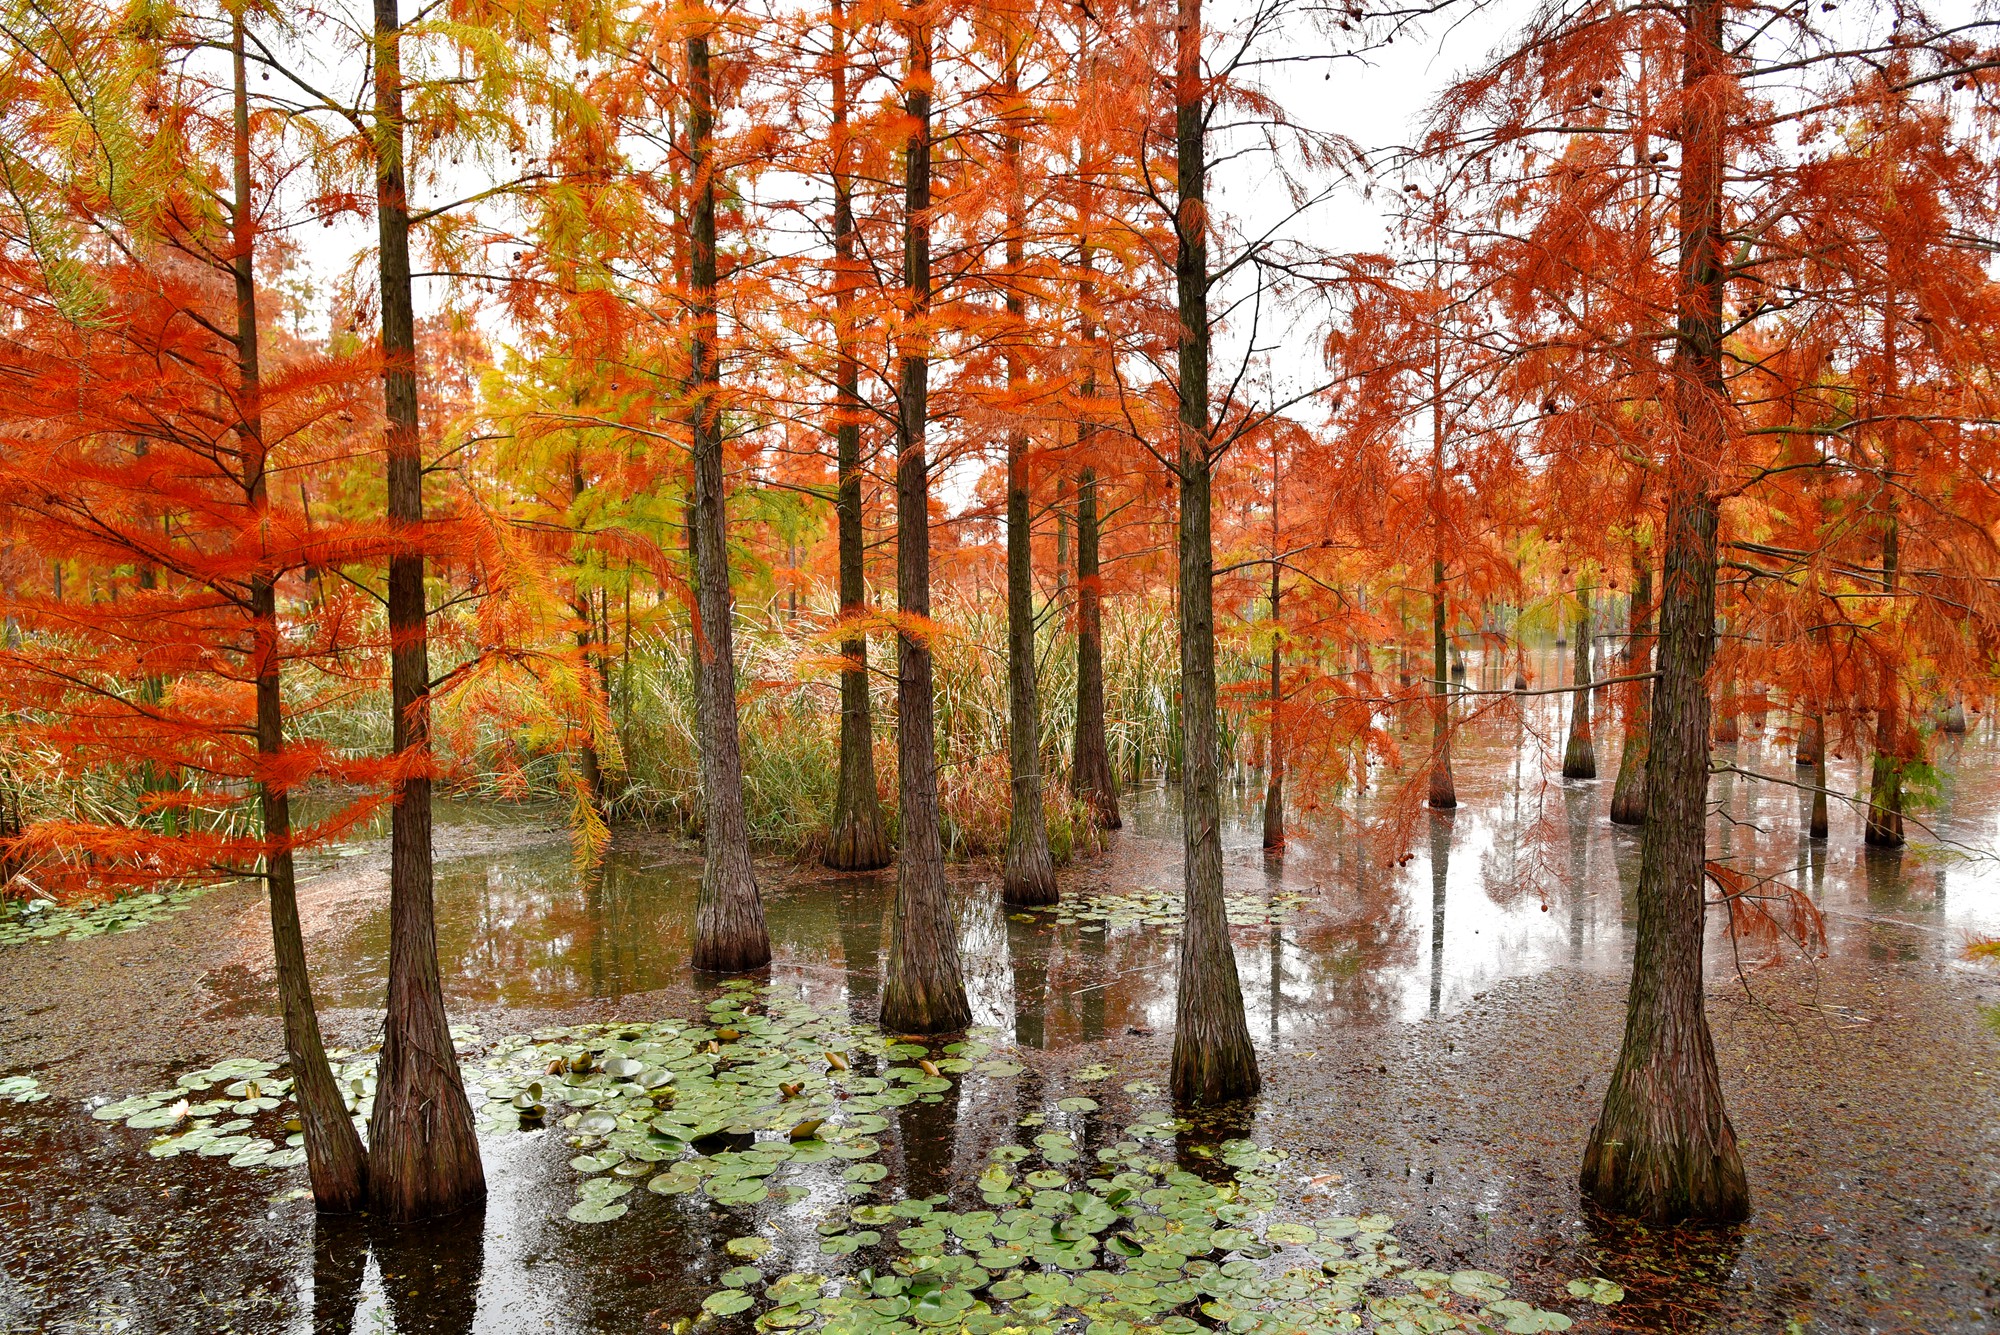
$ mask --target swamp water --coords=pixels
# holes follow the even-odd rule
[[[1239,791],[1224,833],[1238,966],[1267,1084],[1261,1099],[1196,1124],[1175,1125],[1160,1094],[1172,1021],[1180,825],[1170,792],[1135,791],[1107,851],[1066,872],[1059,912],[1010,913],[979,868],[960,869],[960,936],[977,1028],[958,1045],[901,1043],[872,1029],[893,876],[836,877],[761,867],[776,961],[763,993],[695,983],[684,966],[697,869],[683,852],[633,839],[587,876],[550,842],[441,862],[437,890],[442,972],[484,1118],[489,1200],[483,1212],[418,1230],[314,1218],[298,1170],[229,1162],[283,1156],[283,1108],[235,1107],[283,1092],[274,1074],[213,1061],[277,1059],[278,1050],[208,1050],[184,1096],[257,1150],[151,1156],[176,1100],[116,1104],[156,1085],[75,1090],[54,1070],[27,1071],[51,1096],[0,1107],[0,1328],[15,1330],[398,1332],[822,1329],[856,1335],[958,1328],[984,1304],[1001,1330],[1340,1330],[1355,1315],[1382,1329],[1557,1328],[1553,1310],[1592,1330],[1980,1330],[2000,1320],[1994,1218],[2000,1214],[2000,1045],[1978,1019],[2000,979],[1961,957],[1969,936],[2000,933],[2000,868],[1977,856],[1861,853],[1856,813],[1836,807],[1830,844],[1806,842],[1798,790],[1719,774],[1714,852],[1804,890],[1825,916],[1825,958],[1766,965],[1770,947],[1711,936],[1712,1014],[1759,1213],[1741,1230],[1646,1232],[1596,1218],[1577,1206],[1573,1172],[1616,1048],[1638,839],[1605,823],[1617,732],[1600,724],[1600,782],[1550,783],[1563,706],[1546,698],[1468,727],[1457,765],[1461,808],[1362,846],[1330,812],[1307,816],[1281,861],[1261,854],[1256,791]],[[387,908],[375,902],[313,936],[310,949],[331,1028],[360,1045],[380,994]],[[2000,759],[1981,737],[1940,743],[1939,839],[1990,854],[2000,830]],[[226,968],[205,979],[211,1023],[262,1019],[269,984]],[[1766,728],[1717,760],[1790,782],[1799,774]],[[89,1002],[9,1024],[89,1024]],[[1831,763],[1836,792],[1859,785],[1853,755]],[[220,895],[185,905],[189,918],[228,910]],[[345,1057],[365,1099],[367,1054]]]

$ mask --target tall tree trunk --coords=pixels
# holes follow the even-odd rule
[[[1899,687],[1891,683],[1877,713],[1875,748],[1871,767],[1869,804],[1864,824],[1864,843],[1870,847],[1899,848],[1905,843],[1903,811],[1902,776],[1905,746]]]
[[[1433,670],[1430,686],[1433,748],[1429,785],[1428,805],[1434,810],[1448,810],[1457,807],[1452,766],[1448,668],[1447,607],[1444,582],[1445,568],[1442,555],[1433,558],[1431,591]]]
[[[1088,465],[1079,472],[1077,490],[1077,608],[1078,697],[1071,786],[1076,796],[1087,804],[1101,828],[1120,828],[1118,783],[1111,766],[1106,735],[1102,633],[1102,589],[1099,556],[1098,478]]]
[[[718,408],[716,209],[715,167],[712,141],[714,109],[708,36],[700,33],[686,39],[690,78],[690,170],[693,199],[689,234],[693,335],[690,341],[690,405],[694,492],[690,527],[696,567],[697,706],[701,738],[700,761],[704,810],[704,863],[696,913],[692,963],[695,969],[729,974],[761,968],[771,960],[771,947],[750,856],[744,808],[733,655],[732,614],[720,413]]]
[[[1869,805],[1864,825],[1864,843],[1871,847],[1900,848],[1904,843],[1902,776],[1910,754],[1902,707],[1900,684],[1892,676],[1884,686],[1881,704],[1877,707],[1875,749],[1871,767]],[[1885,521],[1882,545],[1882,583],[1884,592],[1893,598],[1897,589],[1899,525],[1893,508]],[[1883,471],[1886,475],[1893,471],[1893,463]]]
[[[1432,329],[1431,398],[1432,451],[1431,464],[1432,604],[1433,672],[1431,709],[1433,749],[1429,785],[1428,805],[1434,810],[1451,810],[1457,806],[1452,766],[1449,691],[1444,532],[1446,428],[1445,424],[1442,311]]]
[[[1178,962],[1176,1030],[1170,1069],[1171,1092],[1178,1101],[1213,1102],[1252,1095],[1261,1087],[1224,906],[1220,826],[1220,767],[1215,662],[1209,399],[1209,330],[1205,194],[1205,94],[1201,64],[1203,37],[1201,0],[1178,0],[1175,94],[1177,118],[1177,260],[1179,440],[1176,475],[1179,485],[1179,641],[1182,681],[1182,781],[1185,869],[1184,925]]]
[[[1056,479],[1056,495],[1053,507],[1055,523],[1054,577],[1056,602],[1060,606],[1068,594],[1070,583],[1070,560],[1069,478],[1066,473],[1059,472]]]
[[[1592,725],[1592,674],[1591,653],[1593,632],[1591,610],[1592,590],[1587,586],[1580,590],[1574,653],[1574,672],[1570,723],[1562,774],[1569,779],[1595,779],[1597,772]]]
[[[1617,825],[1643,825],[1645,809],[1645,774],[1650,726],[1650,687],[1643,681],[1625,685],[1624,736],[1618,773],[1610,808],[1610,820]],[[1635,546],[1633,556],[1633,589],[1629,614],[1628,675],[1641,676],[1653,670],[1653,576],[1649,557],[1645,549]]]
[[[282,639],[276,609],[277,561],[268,557],[251,582],[260,802],[265,846],[265,874],[281,1015],[315,1204],[322,1211],[345,1212],[360,1209],[366,1198],[368,1161],[329,1065],[316,1012],[297,904],[288,789],[283,778]],[[239,12],[232,25],[234,175],[233,254],[242,470],[251,516],[265,551],[269,553],[267,449],[261,422],[259,332],[254,270],[255,226],[251,202],[250,142],[244,23]]]
[[[407,191],[403,153],[403,114],[397,0],[375,0],[375,135],[387,460],[387,515],[398,542],[388,566],[387,618],[391,641],[393,746],[399,761],[392,806],[390,924],[387,1008],[370,1132],[369,1196],[390,1219],[413,1219],[448,1214],[484,1199],[485,1183],[474,1126],[451,1038],[437,962],[433,893],[428,645],[422,538],[424,521]]]
[[[865,410],[860,392],[853,320],[856,256],[849,146],[848,32],[844,0],[833,0],[835,58],[832,71],[833,133],[833,222],[835,334],[838,353],[835,385],[838,486],[837,516],[840,613],[846,628],[841,644],[841,723],[838,785],[831,833],[824,860],[830,868],[852,872],[887,866],[892,856],[879,796],[874,762],[867,636],[858,623],[867,610],[860,426]]]
[[[1672,409],[1680,431],[1668,474],[1658,678],[1655,683],[1633,965],[1623,1043],[1581,1166],[1581,1191],[1608,1210],[1655,1221],[1740,1219],[1749,1213],[1748,1191],[1732,1125],[1727,1117],[1704,1004],[1705,821],[1709,754],[1707,672],[1713,657],[1719,511],[1712,472],[1727,430],[1721,362],[1723,125],[1726,75],[1721,48],[1721,0],[1687,0],[1685,12],[1683,147],[1681,175],[1678,345],[1671,369]]]
[[[1048,843],[1042,795],[1033,584],[1031,508],[1027,431],[1018,427],[1009,433],[1007,452],[1007,568],[1009,743],[1011,810],[1002,870],[1002,896],[1006,903],[1031,906],[1057,903],[1059,897]],[[1018,412],[1027,381],[1024,283],[1025,251],[1025,194],[1021,176],[1023,128],[1019,92],[1019,34],[1010,31],[1009,40],[1017,44],[1009,54],[1005,88],[1007,131],[1002,147],[1003,170],[1007,177],[1005,261],[1008,278],[1006,305],[1013,331],[1004,353],[1010,404]]]
[[[898,668],[898,757],[902,844],[881,1019],[886,1030],[934,1034],[964,1028],[972,1017],[962,978],[955,921],[945,875],[938,813],[933,661],[929,641],[929,497],[926,436],[931,283],[929,241],[931,154],[931,28],[914,4],[905,8],[909,46],[904,108],[912,128],[905,146],[905,244],[903,270],[908,306],[900,360],[897,478]]]
[[[1278,551],[1279,532],[1278,495],[1279,480],[1274,459],[1271,517],[1272,557],[1268,595],[1272,634],[1269,669],[1268,702],[1269,715],[1268,736],[1269,761],[1263,817],[1262,846],[1267,850],[1279,850],[1285,845],[1284,806],[1285,753],[1282,725],[1281,590]]]
[[[1814,715],[1812,721],[1813,734],[1817,741],[1812,756],[1814,792],[1809,821],[1809,838],[1822,841],[1828,837],[1829,827],[1826,763],[1824,743],[1824,722],[1822,716]]]
[[[1794,757],[1795,764],[1799,766],[1811,766],[1817,764],[1822,757],[1824,748],[1824,719],[1817,711],[1806,712],[1795,740]],[[1794,702],[1794,711],[1798,712],[1805,708],[1802,702]]]
[[[574,637],[580,659],[587,665],[594,661],[601,667],[603,660],[603,647],[601,643],[593,650],[596,616],[588,590],[578,587],[572,599],[572,609],[578,622]],[[594,730],[586,731],[578,755],[581,778],[593,806],[602,812],[604,797],[603,768]],[[573,524],[582,513],[581,505],[588,485],[583,473],[580,452],[572,450],[571,461],[572,498],[570,511]]]

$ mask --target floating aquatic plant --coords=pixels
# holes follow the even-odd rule
[[[9,902],[0,909],[0,947],[57,939],[74,940],[131,930],[179,913],[193,900],[218,887],[211,885],[193,885],[165,891],[133,894],[88,907],[58,907],[46,901]]]
[[[26,1075],[0,1077],[0,1098],[18,1104],[37,1102],[48,1098],[47,1092],[41,1089],[37,1078]]]
[[[1142,885],[1126,891],[1069,894],[1062,902],[1037,911],[1058,925],[1080,925],[1088,929],[1113,929],[1150,926],[1177,932],[1184,917],[1181,892]],[[1301,895],[1280,892],[1269,896],[1235,893],[1225,896],[1226,917],[1232,926],[1267,926],[1282,922],[1309,902]],[[1023,920],[1034,920],[1033,912],[1014,915]]]
[[[976,1030],[937,1053],[774,989],[730,983],[695,1024],[670,1021],[549,1028],[484,1044],[469,1030],[454,1030],[483,1129],[491,1136],[550,1127],[565,1134],[580,1181],[569,1220],[602,1225],[630,1213],[640,1185],[660,1196],[699,1193],[719,1207],[806,1200],[833,1174],[849,1197],[815,1218],[827,1271],[768,1274],[757,1263],[775,1249],[758,1234],[725,1241],[732,1264],[700,1306],[711,1317],[755,1312],[756,1328],[819,1335],[906,1335],[943,1328],[967,1335],[1047,1335],[1086,1327],[1094,1335],[1281,1335],[1336,1332],[1561,1331],[1571,1319],[1510,1296],[1506,1278],[1483,1270],[1429,1271],[1402,1257],[1389,1215],[1282,1218],[1277,1174],[1287,1156],[1243,1139],[1181,1145],[1193,1128],[1162,1109],[1138,1117],[1114,1142],[1092,1151],[1040,1110],[1021,1116],[1022,1140],[994,1146],[965,1198],[885,1196],[890,1170],[875,1161],[890,1109],[941,1098],[958,1078],[1012,1079],[1025,1068],[993,1054],[988,1032]],[[173,1088],[104,1105],[93,1116],[159,1132],[151,1154],[197,1153],[249,1168],[303,1163],[295,1122],[283,1145],[261,1128],[290,1111],[290,1083],[271,1062],[235,1057],[181,1076]],[[373,1055],[336,1052],[336,1075],[358,1119],[373,1102]],[[1618,1285],[1596,1278],[1570,1282],[1571,1295],[1599,1304],[1623,1298]],[[1103,1111],[1097,1098],[1072,1092],[1054,1100],[1055,1113],[1083,1118]],[[1115,1073],[1098,1064],[1073,1073],[1094,1084]],[[1151,1081],[1132,1080],[1127,1093],[1157,1095]]]
[[[881,1259],[851,1274],[791,1271],[767,1278],[754,1266],[734,1267],[721,1277],[725,1288],[703,1299],[704,1312],[727,1316],[760,1307],[756,1328],[822,1335],[904,1335],[926,1327],[981,1335],[1044,1335],[1081,1328],[1113,1335],[1152,1331],[1184,1335],[1219,1329],[1238,1335],[1319,1335],[1323,1332],[1560,1331],[1571,1319],[1507,1296],[1508,1281],[1485,1270],[1431,1271],[1403,1259],[1388,1215],[1273,1221],[1281,1155],[1246,1140],[1224,1141],[1215,1157],[1235,1171],[1234,1180],[1217,1183],[1180,1168],[1167,1145],[1185,1125],[1160,1112],[1126,1127],[1122,1139],[1095,1152],[1096,1165],[1067,1169],[1079,1158],[1073,1141],[1054,1154],[1057,1132],[1036,1137],[1039,1152],[1022,1145],[998,1145],[977,1185],[989,1209],[953,1210],[947,1196],[852,1205],[819,1226],[822,1253],[838,1258],[866,1249]],[[1048,1167],[1016,1172],[1036,1156]]]

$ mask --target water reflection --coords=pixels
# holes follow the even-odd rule
[[[837,1167],[795,1178],[804,1199],[725,1208],[698,1196],[638,1197],[629,1219],[585,1227],[563,1217],[575,1187],[560,1129],[489,1142],[489,1207],[433,1231],[373,1230],[362,1221],[314,1220],[303,1202],[271,1201],[215,1161],[146,1159],[143,1135],[93,1122],[55,1100],[23,1109],[0,1105],[0,1326],[52,1329],[437,1332],[651,1330],[687,1317],[730,1264],[722,1241],[760,1228],[778,1239],[770,1265],[825,1269],[810,1222],[847,1198]],[[1250,1028],[1268,1053],[1288,1053],[1454,1015],[1499,981],[1560,968],[1616,978],[1625,969],[1639,838],[1606,822],[1611,780],[1570,784],[1550,777],[1561,704],[1537,697],[1469,725],[1458,754],[1459,809],[1390,822],[1400,776],[1380,773],[1340,820],[1296,823],[1284,859],[1264,857],[1255,784],[1224,813],[1227,890],[1239,897],[1303,896],[1305,909],[1235,929]],[[688,985],[685,955],[699,868],[685,851],[627,838],[595,873],[579,874],[560,845],[463,858],[440,865],[437,894],[441,967],[454,1005],[556,1010]],[[1888,962],[1953,959],[1970,932],[2000,932],[2000,877],[1989,863],[1860,851],[1855,813],[1837,804],[1831,843],[1804,837],[1808,808],[1797,789],[1719,776],[1712,847],[1747,869],[1799,883],[1829,914],[1833,952]],[[1074,1050],[1171,1027],[1176,938],[1155,928],[1060,925],[1005,909],[987,871],[963,869],[955,886],[969,990],[978,1020],[1026,1050]],[[1101,1107],[1067,1113],[1054,1100],[1072,1092],[1033,1068],[1013,1082],[954,1080],[948,1093],[898,1109],[882,1139],[893,1190],[963,1198],[993,1145],[1031,1115],[1079,1134],[1087,1163],[1133,1115],[1119,1077],[1089,1090]],[[874,1018],[892,878],[830,875],[761,866],[780,979],[819,1004]],[[1178,885],[1181,853],[1176,793],[1152,788],[1128,796],[1125,826],[1104,856],[1065,875],[1068,891]],[[1352,1204],[1367,1207],[1375,1175],[1439,1184],[1437,1215],[1475,1220],[1508,1207],[1501,1179],[1455,1177],[1448,1155],[1393,1150],[1372,1140],[1337,1150],[1356,1177]],[[1940,755],[1946,804],[1928,819],[1946,839],[1990,847],[2000,826],[2000,764],[1991,747],[1962,743]],[[387,908],[372,907],[343,936],[315,947],[323,1003],[356,1009],[380,1004]],[[1176,1160],[1206,1178],[1224,1171],[1213,1150],[1270,1111],[1230,1108],[1176,1140]],[[1749,730],[1728,755],[1742,770],[1794,776],[1789,750],[1769,727]],[[1645,1254],[1607,1235],[1601,1271],[1639,1291]],[[1860,761],[1830,756],[1832,787],[1858,792]],[[261,990],[236,988],[235,1008],[266,1006]],[[1702,1262],[1726,1277],[1733,1252],[1724,1246]]]
[[[1389,820],[1398,785],[1386,775],[1341,819],[1297,826],[1283,859],[1265,857],[1254,784],[1225,810],[1224,849],[1229,892],[1252,899],[1300,895],[1308,906],[1279,922],[1237,928],[1239,963],[1254,1031],[1273,1041],[1317,1024],[1403,1021],[1449,1013],[1500,980],[1560,967],[1620,973],[1625,963],[1639,836],[1605,820],[1611,780],[1570,784],[1552,777],[1548,747],[1561,706],[1534,696],[1470,724],[1459,748],[1460,808],[1401,835]],[[455,1004],[558,1008],[682,986],[699,865],[684,851],[643,841],[615,848],[598,871],[580,875],[560,845],[461,859],[441,867],[437,891],[441,968]],[[955,887],[968,989],[976,1017],[1036,1049],[1171,1025],[1175,940],[1149,927],[1110,928],[1088,921],[1058,927],[1003,907],[989,873],[963,870]],[[1968,932],[2000,930],[2000,877],[1984,862],[1957,866],[1949,898],[1935,864],[1916,851],[1864,856],[1803,838],[1798,790],[1721,773],[1712,788],[1714,856],[1808,890],[1837,921],[1860,925],[1872,957],[1907,959],[1951,954]],[[779,865],[760,868],[780,975],[835,988],[861,1017],[876,1005],[890,879],[796,874]],[[1106,891],[1178,884],[1181,856],[1176,791],[1154,787],[1128,796],[1126,825],[1107,854],[1072,875],[1070,887]],[[319,953],[323,1000],[337,1007],[378,1005],[386,946],[386,905],[378,905],[343,940]],[[1949,838],[1990,840],[2000,816],[1994,756],[1964,745],[1940,761],[1955,767],[1946,807],[1930,819]],[[1786,747],[1770,728],[1748,732],[1728,753],[1743,770],[1792,776]],[[1834,786],[1859,780],[1857,760],[1834,760]]]
[[[360,1216],[322,1215],[314,1218],[311,1303],[311,1330],[314,1335],[346,1335],[353,1330],[368,1267],[369,1251],[366,1220]]]
[[[423,1332],[427,1335],[471,1335],[480,1309],[480,1286],[484,1264],[486,1220],[483,1208],[419,1225],[377,1225],[372,1231],[372,1256],[392,1329],[398,1332]]]

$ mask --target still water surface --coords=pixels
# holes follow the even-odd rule
[[[727,1265],[721,1241],[759,1227],[781,1239],[780,1264],[825,1269],[805,1206],[718,1207],[698,1196],[639,1198],[629,1216],[596,1226],[565,1220],[575,1183],[561,1131],[505,1135],[486,1143],[491,1199],[481,1215],[419,1233],[322,1220],[283,1193],[299,1175],[248,1173],[196,1158],[149,1161],[142,1134],[89,1121],[72,1101],[0,1108],[0,1308],[9,1329],[172,1331],[639,1331],[691,1315]],[[1600,724],[1601,781],[1572,784],[1549,778],[1560,752],[1563,697],[1540,697],[1469,726],[1457,762],[1460,810],[1383,829],[1399,776],[1383,772],[1337,808],[1302,817],[1282,859],[1265,857],[1255,784],[1234,790],[1224,834],[1229,892],[1247,901],[1297,896],[1299,908],[1234,932],[1250,1024],[1267,1052],[1455,1015],[1503,983],[1564,969],[1616,978],[1628,959],[1638,836],[1606,822],[1617,732]],[[687,940],[699,868],[684,852],[636,840],[582,874],[561,845],[457,859],[438,868],[440,958],[451,1003],[489,1029],[501,1011],[521,1030],[578,1016],[687,1014]],[[1939,740],[1940,805],[1926,817],[1943,848],[1885,856],[1861,850],[1856,812],[1836,805],[1832,840],[1808,841],[1782,714],[1772,713],[1717,759],[1780,782],[1718,775],[1711,851],[1740,869],[1801,890],[1823,913],[1831,958],[1918,963],[1960,973],[1967,939],[2000,933],[2000,754],[1986,736]],[[961,941],[976,1018],[1002,1041],[1059,1058],[1172,1027],[1175,938],[1154,926],[1058,925],[1004,909],[988,872],[963,869],[956,889]],[[1059,1114],[1060,1059],[1011,1082],[958,1081],[942,1103],[898,1109],[884,1138],[889,1189],[917,1195],[960,1188],[1028,1111],[1074,1122],[1088,1148],[1158,1101],[1109,1089],[1097,1113]],[[763,867],[776,984],[872,1021],[894,875],[838,877]],[[1127,794],[1125,828],[1065,880],[1066,895],[1178,888],[1180,826],[1174,793],[1154,787]],[[322,1005],[335,1011],[379,1006],[388,924],[383,906],[314,947]],[[265,1009],[263,997],[218,979],[217,1008]],[[1853,793],[1861,780],[1856,756],[1831,760],[1833,789]],[[1718,979],[1736,953],[1718,925],[1710,947]]]

